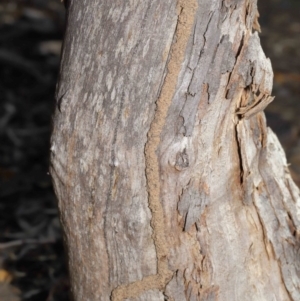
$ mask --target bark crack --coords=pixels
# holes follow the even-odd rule
[[[272,243],[270,246],[270,241],[268,236],[266,227],[263,219],[261,215],[258,207],[256,203],[254,201],[253,204],[257,214],[258,220],[260,222],[262,231],[263,241],[268,259],[270,260],[272,256],[270,248],[270,247],[274,248],[273,247]],[[274,254],[274,251],[273,252]]]
[[[127,298],[131,298],[138,297],[142,292],[153,289],[158,289],[164,291],[165,287],[172,277],[173,273],[168,266],[168,247],[164,233],[164,215],[160,197],[160,182],[159,159],[157,153],[160,142],[160,137],[164,127],[167,116],[168,110],[171,104],[176,88],[178,78],[185,55],[185,51],[194,23],[197,7],[197,0],[178,0],[177,7],[178,21],[175,34],[177,38],[175,42],[171,45],[170,59],[168,63],[168,69],[161,91],[160,95],[156,103],[156,111],[148,133],[148,140],[145,147],[146,175],[148,190],[148,197],[149,207],[152,213],[151,224],[153,231],[152,236],[156,250],[157,260],[157,274],[146,277],[141,280],[116,287],[112,292],[111,301],[121,301]]]
[[[239,160],[240,176],[240,185],[243,186],[244,178],[243,160],[242,155],[242,148],[239,136],[238,126],[240,121],[238,119],[237,123],[234,128],[235,132],[235,136],[237,147],[237,152]]]

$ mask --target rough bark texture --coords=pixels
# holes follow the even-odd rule
[[[108,1],[87,0],[69,2],[68,22],[63,51],[51,148],[51,170],[67,244],[72,289],[75,300],[99,301],[158,301],[168,300],[181,301],[300,300],[300,192],[291,179],[284,153],[276,137],[266,125],[263,109],[271,101],[272,77],[271,64],[262,51],[258,35],[257,8],[255,0],[149,0]]]

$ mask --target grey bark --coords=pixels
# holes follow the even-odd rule
[[[68,252],[72,292],[76,301],[117,301],[126,300],[153,301],[168,300],[181,301],[300,300],[300,202],[299,191],[290,176],[284,153],[276,137],[267,126],[262,110],[274,99],[271,95],[273,74],[271,64],[262,51],[258,35],[257,8],[255,0],[150,0],[106,1],[87,0],[83,1],[70,1],[57,95],[57,101],[51,145],[51,170]]]

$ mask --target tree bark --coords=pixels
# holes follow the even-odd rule
[[[90,1],[70,1],[57,95],[57,102],[51,146],[51,170],[68,252],[72,292],[75,300],[99,301],[161,301],[166,300],[181,301],[300,300],[300,192],[290,177],[284,153],[275,135],[266,125],[263,108],[274,99],[271,95],[273,74],[271,64],[262,51],[258,35],[257,8],[255,0],[157,0]]]

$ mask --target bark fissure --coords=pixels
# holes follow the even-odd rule
[[[237,52],[235,58],[236,58],[234,66],[232,72],[229,73],[226,90],[226,95],[224,96],[228,99],[230,99],[232,96],[232,84],[231,79],[232,77],[235,73],[235,68],[236,68],[238,64],[239,58],[240,57],[245,44],[245,34],[243,33],[241,38]]]
[[[267,231],[264,223],[259,211],[259,209],[255,203],[254,201],[253,204],[257,214],[258,220],[260,222],[262,231],[263,240],[266,252],[267,255],[269,260],[271,259],[270,249],[269,251],[268,247],[268,242],[269,244],[268,238]],[[274,250],[273,253],[274,255]]]
[[[280,259],[277,260],[280,272],[281,279],[284,286],[286,290],[287,295],[289,296],[290,300],[294,300],[293,301],[295,300],[292,295],[288,287],[287,287],[285,278],[283,272],[282,268],[283,264],[282,264]]]
[[[284,199],[284,195],[280,189],[280,186],[275,179],[276,191],[277,191],[276,195],[280,195],[281,203],[285,211],[285,219],[286,225],[283,224],[280,218],[280,214],[274,204],[272,200],[272,196],[274,193],[274,188],[271,192],[267,184],[266,188],[266,192],[270,200],[269,204],[272,210],[272,214],[276,221],[278,225],[278,230],[280,227],[284,228],[288,228],[290,233],[288,235],[285,233],[284,239],[286,243],[292,246],[292,248],[297,247],[295,241],[291,241],[291,239],[296,239],[294,234],[295,229],[293,229],[295,225],[292,218],[291,214],[286,206]],[[288,252],[284,246],[280,246],[280,253],[278,250],[277,240],[274,236],[265,226],[264,228],[264,233],[268,241],[274,257],[277,261],[278,267],[282,281],[287,293],[291,300],[296,300],[290,286],[287,283],[291,280],[286,278],[285,271],[284,271],[289,261],[289,256]],[[260,220],[264,220],[263,212],[259,209],[258,205],[254,202]],[[261,175],[264,179],[264,173],[262,170]]]
[[[163,290],[172,277],[173,273],[168,266],[168,247],[164,235],[164,215],[160,197],[160,180],[159,159],[156,153],[160,143],[160,136],[163,130],[167,116],[168,110],[170,106],[176,89],[178,77],[185,55],[185,51],[192,29],[197,8],[197,1],[179,0],[177,5],[178,21],[175,34],[177,38],[175,42],[171,47],[170,59],[168,63],[168,68],[166,76],[162,86],[161,93],[156,103],[156,111],[148,133],[148,140],[145,147],[146,174],[148,189],[148,199],[149,207],[152,213],[151,224],[153,231],[152,237],[155,245],[157,260],[157,274],[146,277],[141,280],[125,285],[119,286],[112,291],[111,301],[120,301],[132,297],[137,297],[144,291],[152,289],[156,289]]]
[[[244,174],[243,165],[242,152],[242,148],[238,132],[238,128],[239,124],[240,121],[238,121],[234,128],[235,133],[235,137],[237,148],[237,152],[239,161],[240,173],[240,184],[242,187],[243,183]]]

